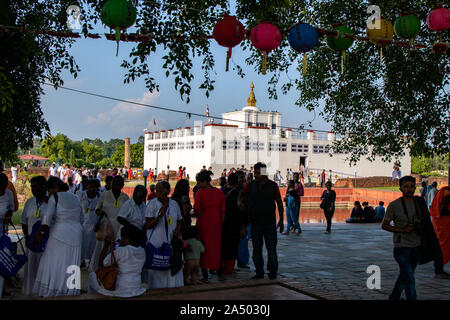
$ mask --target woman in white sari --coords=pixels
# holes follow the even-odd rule
[[[34,224],[41,220],[41,213],[46,212],[48,198],[46,194],[46,179],[42,176],[38,176],[31,179],[30,182],[33,197],[26,201],[22,214],[22,228],[24,235],[26,244],[28,244],[29,240]],[[32,295],[32,292],[34,285],[40,261],[43,254],[42,252],[34,252],[27,248],[26,252],[28,260],[24,267],[24,276],[22,292],[25,295]]]
[[[79,267],[81,260],[82,232],[82,226],[84,219],[84,215],[78,197],[68,192],[68,186],[59,179],[55,177],[51,177],[48,181],[48,192],[50,197],[48,203],[47,211],[42,214],[42,225],[40,231],[35,238],[35,243],[40,243],[46,231],[51,224],[49,237],[46,248],[41,258],[33,290],[33,294],[43,297],[47,297],[76,295],[80,295],[80,289],[75,281],[73,286],[68,285],[68,279],[73,273],[70,267]]]
[[[144,227],[147,231],[147,241],[157,248],[161,247],[164,242],[170,243],[174,237],[179,237],[181,228],[182,218],[179,206],[176,201],[168,198],[170,191],[170,184],[166,181],[161,181],[156,186],[156,198],[150,201],[147,206],[146,213],[146,223]],[[172,277],[171,270],[164,271],[156,270],[144,269],[143,274],[144,282],[147,283],[148,288],[161,288],[180,287],[184,286],[183,270],[181,270]]]

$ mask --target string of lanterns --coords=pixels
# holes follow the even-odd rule
[[[408,56],[411,48],[427,48],[427,45],[415,43],[414,39],[420,33],[421,27],[420,19],[411,12],[405,12],[398,17],[394,24],[382,17],[374,21],[380,28],[367,28],[367,37],[355,36],[353,30],[343,24],[332,25],[332,30],[316,28],[307,23],[300,22],[291,27],[287,32],[289,44],[293,50],[303,54],[303,75],[307,70],[307,60],[306,53],[312,50],[318,43],[319,37],[326,35],[326,41],[329,48],[336,52],[341,52],[341,72],[343,73],[347,50],[353,45],[354,41],[369,41],[380,47],[380,62],[383,58],[383,48],[393,44],[397,46],[408,48]],[[266,68],[267,54],[281,45],[282,39],[282,33],[275,25],[263,21],[247,32],[241,22],[234,16],[226,15],[214,25],[213,36],[200,36],[196,38],[214,38],[219,45],[228,48],[226,62],[226,71],[228,71],[232,48],[238,45],[248,36],[253,46],[263,53],[261,73],[266,75]],[[117,41],[117,47],[116,56],[118,53],[119,41],[126,41],[143,42],[152,40],[152,35],[126,34],[124,31],[133,25],[136,19],[136,9],[129,0],[108,0],[104,5],[100,16],[103,23],[115,31],[115,34],[105,34],[106,39]],[[450,9],[439,7],[432,10],[427,17],[427,27],[440,35],[440,40],[432,45],[432,52],[437,53],[445,53],[448,49],[448,44],[442,41],[442,32],[447,30],[450,25]],[[44,34],[61,37],[80,38],[80,34],[70,32],[38,31],[28,30],[24,28],[0,26],[0,31],[7,32],[9,28],[19,29],[26,33]],[[97,39],[101,37],[97,34],[85,33],[86,37]],[[393,41],[394,32],[397,37],[407,41]],[[173,37],[179,40],[187,39],[184,37]]]

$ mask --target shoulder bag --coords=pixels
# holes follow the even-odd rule
[[[155,225],[152,230],[152,232],[147,242],[145,247],[146,255],[146,260],[143,268],[154,270],[165,271],[171,269],[171,261],[172,251],[171,247],[169,243],[168,234],[168,225],[166,216],[168,212],[167,211],[164,217],[165,227],[167,242],[165,242],[158,248],[157,248],[151,244],[150,240],[154,232]]]
[[[109,266],[105,267],[101,267],[99,266],[96,271],[96,273],[98,281],[103,287],[104,288],[108,290],[115,290],[116,283],[117,277],[119,271],[117,263],[115,259],[114,252],[114,244],[115,243],[111,242],[111,263]]]

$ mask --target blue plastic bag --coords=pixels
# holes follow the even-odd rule
[[[33,225],[31,234],[27,243],[27,248],[31,251],[38,253],[43,252],[45,249],[49,236],[49,229],[47,229],[39,246],[35,246],[34,241],[35,235],[39,233],[42,224],[41,221],[38,221]]]
[[[14,249],[12,242],[10,238],[7,234],[0,235],[0,275],[6,278],[14,277],[17,273],[27,261],[26,255],[19,255],[15,254]]]

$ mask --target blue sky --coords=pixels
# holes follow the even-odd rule
[[[70,50],[81,69],[76,80],[67,72],[63,74],[64,86],[72,88],[129,100],[191,112],[204,113],[208,104],[211,115],[218,116],[225,112],[243,108],[249,95],[251,82],[254,82],[257,105],[261,110],[275,110],[282,113],[282,126],[296,127],[314,118],[314,114],[302,109],[295,105],[299,92],[293,89],[286,95],[279,94],[279,100],[270,100],[267,89],[271,74],[262,75],[255,72],[253,66],[247,66],[244,61],[249,54],[238,47],[233,48],[233,60],[242,67],[246,75],[243,79],[232,70],[233,64],[230,60],[230,71],[225,73],[226,48],[220,46],[212,39],[211,47],[216,61],[214,80],[216,80],[215,89],[207,99],[203,90],[197,89],[201,82],[202,77],[201,60],[194,60],[194,80],[192,84],[191,99],[189,105],[182,101],[179,94],[174,88],[173,77],[166,78],[161,59],[164,53],[162,47],[147,59],[151,75],[160,84],[160,92],[151,95],[148,91],[142,78],[124,85],[123,81],[126,70],[120,66],[136,44],[120,42],[119,55],[116,58],[116,43],[105,39],[102,34],[110,30],[99,25],[93,33],[101,33],[102,39],[78,39]],[[112,138],[121,138],[130,137],[133,144],[146,128],[152,131],[192,125],[195,120],[203,120],[192,116],[189,121],[185,115],[148,108],[85,95],[61,89],[56,90],[44,85],[45,94],[42,98],[41,106],[52,134],[62,133],[75,140],[86,138],[108,140]],[[330,126],[317,113],[316,119],[313,123],[313,129],[329,130]],[[291,79],[302,76],[292,67],[288,74]],[[153,127],[153,118],[157,119],[157,127]]]

